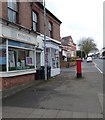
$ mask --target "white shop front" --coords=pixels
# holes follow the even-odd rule
[[[0,31],[3,31],[0,34],[0,69],[0,76],[1,78],[5,78],[5,80],[9,78],[9,77],[13,77],[11,79],[11,81],[14,76],[16,80],[16,76],[18,76],[23,77],[23,80],[22,80],[19,78],[21,81],[20,83],[24,83],[25,82],[24,78],[24,75],[31,75],[33,76],[28,76],[26,81],[28,81],[28,79],[32,79],[35,80],[34,77],[35,77],[34,75],[36,71],[36,39],[36,35],[32,33],[30,33],[26,30],[22,29],[23,30],[19,30],[18,27],[15,27],[11,25],[6,25],[1,22],[0,25]],[[15,86],[15,82],[13,80],[14,84]]]
[[[50,66],[51,66],[51,76],[55,76],[59,74],[60,74],[60,59],[59,55],[60,47],[59,49],[60,42],[56,41],[56,42],[51,40],[49,41],[47,41],[46,47],[47,48],[46,51],[47,56],[46,54],[47,60],[47,65]]]
[[[58,41],[53,39],[46,36],[46,58],[47,66],[50,66],[51,68],[51,77],[55,76],[59,74],[60,74],[60,59],[59,52],[62,50],[60,48],[61,42]],[[43,42],[42,49],[43,49],[41,59],[41,66],[44,66],[44,39],[42,34],[40,37],[41,38]]]

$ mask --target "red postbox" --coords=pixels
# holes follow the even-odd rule
[[[79,57],[76,62],[77,62],[77,78],[81,78],[82,76],[82,72],[81,63],[81,59]]]

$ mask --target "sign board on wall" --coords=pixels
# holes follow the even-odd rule
[[[2,36],[2,24],[0,24],[0,36]]]
[[[2,28],[2,32],[3,36],[8,37],[6,38],[10,38],[14,40],[16,40],[14,39],[21,41],[22,42],[34,44],[36,45],[37,40],[36,35],[32,35],[28,33],[27,33],[24,31],[18,30],[9,26],[7,26],[3,25]]]

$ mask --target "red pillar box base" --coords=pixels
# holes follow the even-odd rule
[[[82,77],[82,73],[77,73],[77,78],[81,78]]]
[[[82,77],[82,73],[81,64],[81,59],[77,59],[77,78],[81,78]]]

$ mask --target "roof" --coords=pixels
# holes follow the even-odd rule
[[[72,37],[70,36],[65,36],[67,37],[63,37],[62,39],[66,39],[71,38],[72,40]]]
[[[63,37],[62,40],[63,40],[62,43],[65,44],[67,43],[67,45],[70,41],[71,38],[71,43],[72,41],[73,45],[76,45],[73,40],[71,36],[65,36],[67,37]]]
[[[61,44],[65,46],[68,46],[68,43],[64,41],[61,41]]]

